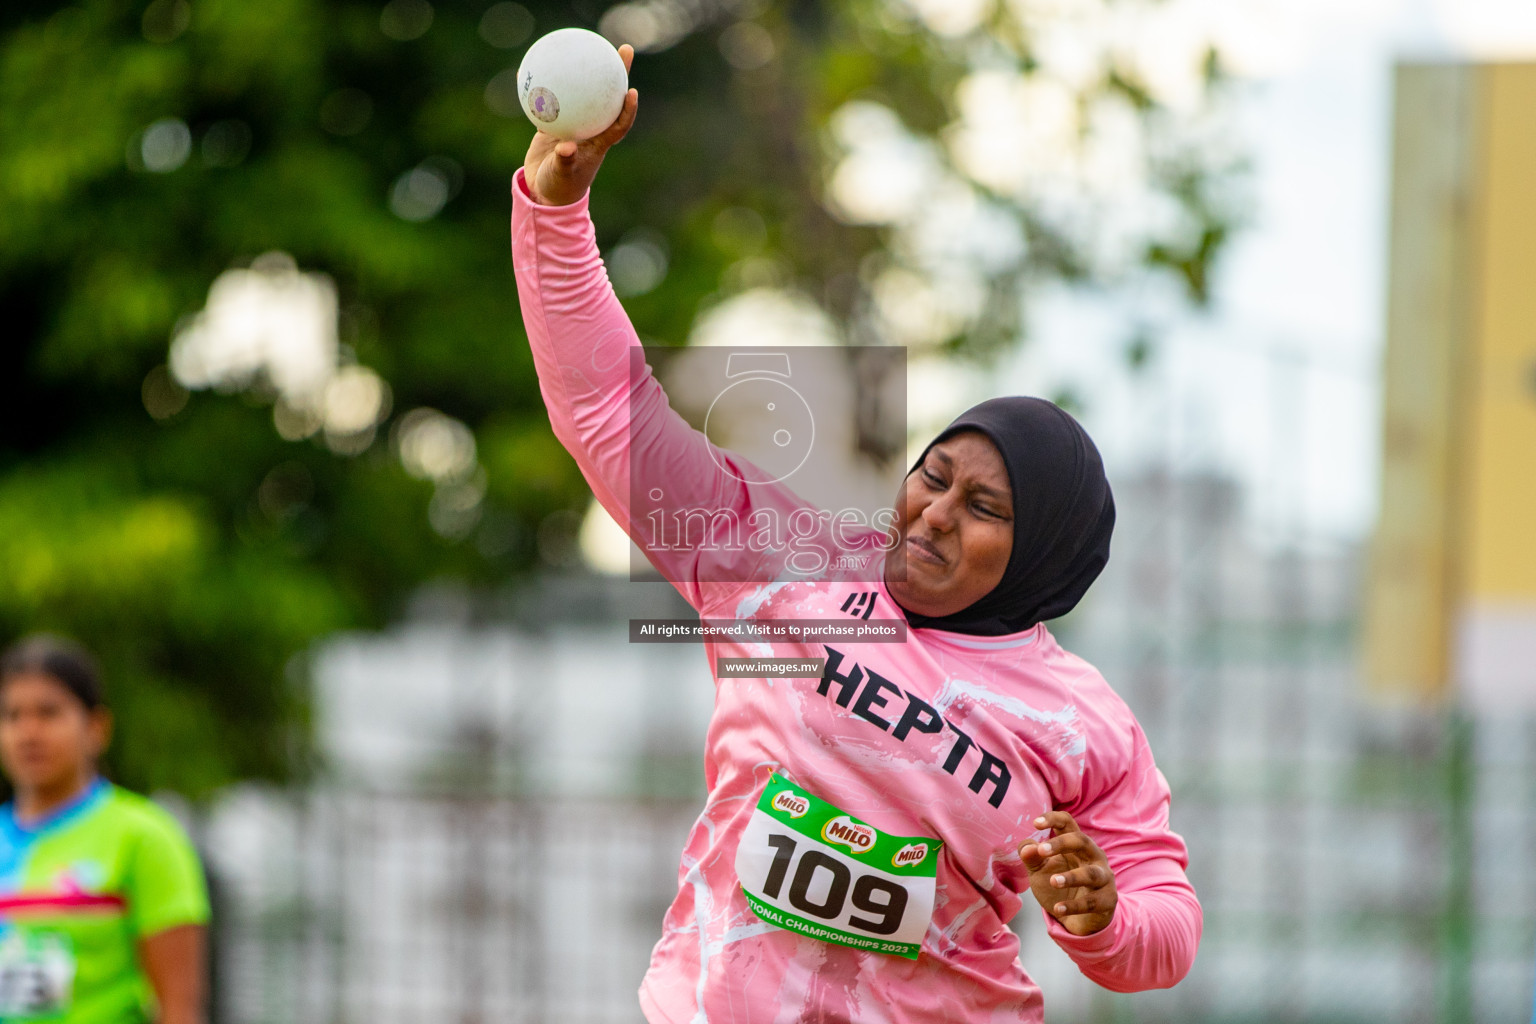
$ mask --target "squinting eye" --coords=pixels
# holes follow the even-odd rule
[[[925,481],[934,486],[943,486],[942,482],[937,476],[925,468],[922,472],[922,476]]]

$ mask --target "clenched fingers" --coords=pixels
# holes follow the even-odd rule
[[[1101,930],[1109,924],[1118,901],[1113,872],[1104,853],[1066,811],[1049,811],[1033,821],[1037,829],[1053,832],[1044,839],[1026,841],[1019,849],[1022,863],[1028,872],[1031,892],[1044,910],[1074,934],[1085,935]]]
[[[604,152],[626,135],[635,122],[638,106],[638,91],[632,88],[627,91],[618,117],[607,129],[585,142],[599,153]]]
[[[1105,913],[1113,910],[1118,902],[1117,895],[1111,890],[1100,889],[1091,891],[1078,897],[1057,901],[1051,909],[1052,914],[1059,919],[1073,916]]]
[[[1038,842],[1027,842],[1021,846],[1020,853],[1027,869],[1033,872],[1043,867],[1050,871],[1059,869],[1059,864],[1046,865],[1052,859],[1074,861],[1100,854],[1098,848],[1089,837],[1080,832],[1071,832]]]
[[[1070,813],[1060,810],[1052,810],[1039,816],[1033,821],[1036,827],[1042,829],[1049,829],[1059,833],[1065,833],[1082,832]]]
[[[583,142],[581,146],[600,155],[626,135],[634,123],[638,107],[638,91],[631,87],[626,93],[619,115],[611,125],[602,132]],[[633,47],[627,43],[620,46],[618,50],[627,72],[631,69],[634,56]],[[574,156],[577,150],[577,144],[570,142],[570,150],[562,153],[562,147],[556,147],[556,154],[563,157]]]
[[[1050,877],[1050,883],[1054,888],[1063,889],[1082,887],[1097,889],[1108,885],[1113,877],[1107,867],[1097,863],[1093,863],[1070,870],[1053,873]]]

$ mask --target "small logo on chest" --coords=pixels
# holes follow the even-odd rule
[[[877,591],[871,591],[850,593],[839,610],[853,617],[868,620],[876,603]]]

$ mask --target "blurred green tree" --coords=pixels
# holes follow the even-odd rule
[[[531,38],[567,24],[594,27],[641,50],[632,79],[644,97],[635,134],[611,155],[592,205],[610,270],[644,338],[684,344],[700,310],[752,288],[792,291],[823,308],[846,337],[983,358],[1019,340],[1022,303],[1038,280],[1104,281],[1169,270],[1197,303],[1233,223],[1241,155],[1218,145],[1223,78],[1213,51],[1185,46],[1161,80],[1101,19],[1156,16],[1157,2],[642,0],[630,3],[457,0],[83,0],[75,5],[11,0],[0,9],[0,305],[12,327],[0,362],[0,638],[42,628],[72,633],[101,654],[120,725],[109,768],[127,784],[205,794],[238,777],[282,778],[310,762],[301,652],[325,632],[387,623],[414,589],[436,579],[489,589],[559,553],[588,492],[549,430],[518,317],[507,244],[508,183],[533,131],[517,107],[512,71]]]

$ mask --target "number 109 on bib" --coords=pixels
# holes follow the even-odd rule
[[[775,774],[760,799],[738,847],[735,869],[749,904],[763,921],[809,937],[869,951],[915,958],[933,914],[939,840],[922,837],[901,837],[884,834]]]

